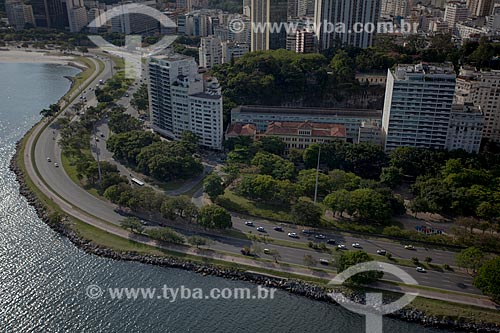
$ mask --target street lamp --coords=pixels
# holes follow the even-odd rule
[[[314,199],[314,204],[318,203],[317,202],[318,183],[319,173],[320,160],[321,150],[321,143],[319,146],[317,163],[316,174],[315,186]]]

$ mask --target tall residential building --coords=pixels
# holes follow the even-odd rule
[[[468,104],[462,105],[454,104],[451,111],[450,122],[447,136],[446,149],[451,150],[462,149],[470,153],[478,153],[480,148],[483,128],[484,124],[484,116],[479,107]]]
[[[80,32],[83,28],[87,26],[88,22],[87,10],[84,5],[83,0],[62,0],[65,1],[68,18],[68,23],[70,32]]]
[[[380,0],[316,0],[315,19],[316,26],[320,27],[318,35],[316,36],[320,50],[324,50],[334,46],[339,42],[344,45],[348,45],[363,48],[369,47],[373,45],[373,39],[380,13]],[[366,24],[373,24],[374,29],[370,32],[371,29],[365,29]],[[346,28],[339,31],[334,28],[337,25],[342,25]]]
[[[151,35],[156,33],[159,31],[160,23],[156,18],[134,12],[135,5],[140,10],[141,6],[147,5],[155,7],[156,3],[153,1],[149,1],[138,4],[130,4],[126,7],[122,7],[122,14],[111,18],[111,31],[126,34],[132,34]]]
[[[407,17],[410,13],[413,1],[409,0],[381,0],[381,15],[387,16],[402,17]]]
[[[490,71],[477,71],[473,69],[462,68],[458,77],[455,98],[455,102],[461,104],[471,103],[475,106],[480,107],[481,111],[484,115],[483,137],[500,144],[500,71],[496,70]]]
[[[62,28],[66,25],[67,21],[67,14],[63,8],[63,4],[61,0],[31,0],[30,3],[32,7],[35,20],[37,27]]]
[[[192,10],[192,0],[176,0],[176,9],[179,10],[188,12]]]
[[[207,37],[202,37],[200,41],[199,54],[199,60],[200,66],[208,69],[213,67],[214,65],[218,65],[222,64],[222,47],[221,40],[213,36]]]
[[[97,27],[102,27],[106,25],[105,19],[105,15],[103,16],[100,15],[105,14],[105,11],[99,8],[95,7],[94,8],[90,8],[87,14],[88,20],[89,22],[93,22],[95,19],[95,27],[89,27],[89,31],[92,33],[96,33],[100,29]]]
[[[193,58],[179,55],[162,55],[150,58],[148,65],[149,77],[148,84],[152,129],[162,135],[175,140],[179,139],[184,131],[190,131],[198,136],[200,145],[209,148],[218,150],[222,148],[223,130],[223,124],[222,99],[220,86],[215,78],[205,77],[198,72],[198,66]]]
[[[462,22],[466,20],[469,15],[469,10],[466,5],[462,2],[457,1],[453,1],[448,3],[445,8],[444,21],[447,22],[449,27],[455,32],[455,27],[456,23]]]
[[[419,64],[415,65],[398,65],[395,70],[388,70],[385,98],[382,121],[382,133],[385,150],[390,151],[400,146],[408,146],[441,149],[445,149],[456,78],[453,66],[449,64],[433,65],[429,64]]]
[[[222,42],[222,63],[228,63],[232,61],[232,59],[236,59],[239,58],[250,51],[249,46],[249,44],[243,43],[239,43],[227,41],[226,42]]]
[[[280,25],[287,23],[288,4],[287,0],[251,0],[251,51],[282,49],[286,48],[286,29],[283,27],[279,30]]]
[[[35,26],[35,21],[33,13],[32,5],[27,5],[18,0],[11,1],[7,0],[5,4],[6,12],[9,23],[12,26],[17,30],[23,30],[27,23]]]
[[[470,15],[473,17],[484,17],[489,15],[491,11],[494,1],[492,0],[467,0],[466,4],[470,11]]]

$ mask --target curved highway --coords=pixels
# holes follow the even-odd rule
[[[49,125],[40,135],[35,147],[34,162],[42,179],[50,187],[46,191],[56,194],[65,201],[63,209],[84,218],[85,212],[104,221],[99,222],[102,228],[105,228],[105,221],[118,225],[123,217],[114,211],[116,206],[95,197],[73,182],[64,171],[61,161],[61,150],[57,142],[57,130]],[[352,243],[360,243],[364,250],[373,254],[379,249],[384,249],[395,257],[409,259],[416,256],[423,261],[425,257],[431,257],[436,264],[453,264],[455,255],[453,251],[448,251],[416,247],[414,251],[406,250],[403,245],[394,242],[355,237],[346,237],[335,234],[327,234],[327,238],[336,240],[337,244],[346,244],[350,250]],[[431,287],[475,294],[481,294],[472,284],[471,276],[457,272],[449,272],[429,271],[425,273],[417,273],[413,267],[400,266],[413,276],[420,284]],[[307,243],[311,240],[318,241],[313,237],[307,237],[299,230],[290,225],[283,226],[284,232],[273,231],[273,227],[278,224],[267,221],[253,219],[255,226],[263,226],[270,237],[291,242]],[[329,255],[306,249],[300,249],[284,246],[276,245],[270,244],[264,244],[260,246],[279,251],[282,262],[304,265],[303,259],[305,254],[310,254],[316,259],[329,258]],[[211,248],[224,251],[228,253],[239,253],[242,246],[251,245],[251,241],[228,237],[218,236],[215,243]],[[101,79],[105,80],[111,77],[112,71],[110,61],[104,61],[105,67],[102,73],[93,79],[88,87],[95,87]],[[235,228],[245,232],[252,230],[254,234],[258,233],[255,229],[251,229],[244,224],[245,220],[237,216],[233,216],[233,224]],[[87,99],[87,105],[96,105],[94,93],[87,88],[83,94]],[[298,232],[300,239],[292,239],[287,236],[288,231]],[[259,256],[273,260],[269,256],[262,254]],[[69,107],[81,99],[77,98]],[[122,236],[129,234],[123,230]],[[325,268],[329,267],[318,264],[316,265]],[[56,167],[54,163],[58,163],[60,167]],[[31,167],[29,161],[26,166]],[[39,183],[43,190],[44,185]],[[50,157],[50,162],[46,159]]]

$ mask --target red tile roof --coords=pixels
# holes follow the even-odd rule
[[[230,137],[233,136],[255,136],[255,135],[257,131],[256,126],[252,124],[233,123],[231,124],[230,124],[226,132],[226,135]]]

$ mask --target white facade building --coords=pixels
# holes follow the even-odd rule
[[[500,144],[500,70],[484,71],[477,71],[473,69],[462,68],[458,77],[455,98],[455,102],[460,104],[471,103],[475,106],[480,107],[481,111],[484,115],[485,120],[483,130],[483,137]]]
[[[447,22],[449,27],[455,32],[455,24],[464,21],[469,17],[469,9],[464,3],[456,1],[457,2],[450,2],[446,5],[445,10],[444,17],[444,21]]]
[[[206,78],[198,73],[198,66],[193,58],[179,55],[164,55],[151,58],[148,63],[149,79],[148,84],[152,129],[162,135],[175,140],[180,139],[183,131],[190,131],[197,135],[202,146],[212,149],[220,150],[222,148],[223,130],[222,98],[220,86],[215,78]]]
[[[479,107],[472,106],[472,104],[461,105],[455,104],[452,108],[446,143],[446,149],[451,150],[462,149],[470,153],[478,153],[480,148],[484,121],[484,117]]]
[[[87,10],[84,5],[83,0],[65,0],[68,19],[69,28],[70,32],[80,32],[83,28],[87,26],[88,20]]]
[[[434,65],[424,64],[416,65],[398,65],[394,71],[389,69],[388,74],[382,121],[382,133],[385,150],[390,151],[400,146],[408,146],[441,149],[445,148],[456,79],[452,64],[446,64]]]
[[[207,37],[202,37],[200,41],[199,54],[199,58],[200,66],[208,69],[213,67],[213,66],[222,64],[222,45],[221,40],[213,36]]]

